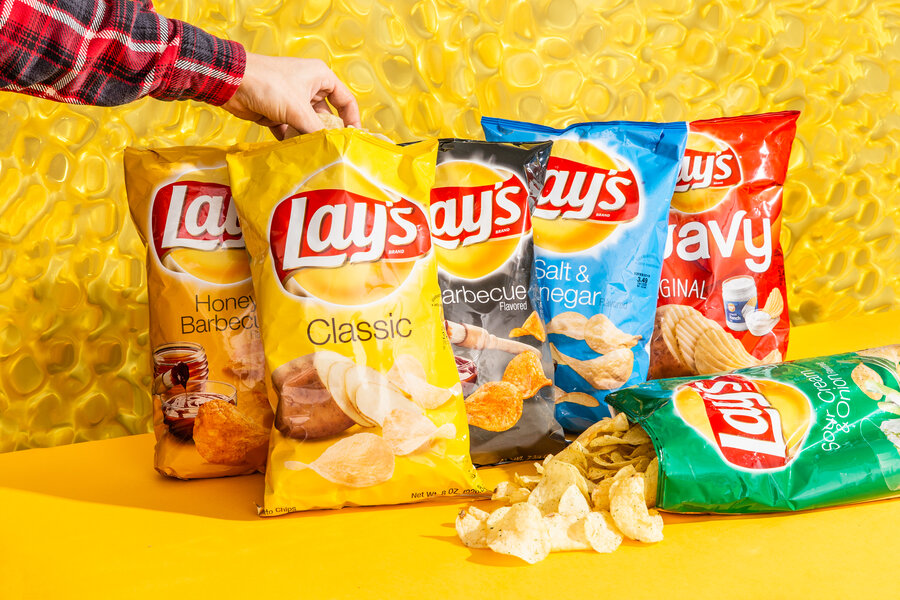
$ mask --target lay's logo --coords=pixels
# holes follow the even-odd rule
[[[431,198],[432,235],[436,246],[449,250],[481,243],[489,240],[520,236],[531,229],[529,212],[527,208],[527,187],[513,174],[506,180],[492,184],[470,187],[445,187],[432,189]]]
[[[364,296],[378,297],[378,289],[390,290],[409,273],[415,260],[428,254],[431,248],[428,219],[424,209],[418,204],[403,198],[390,202],[379,201],[345,190],[321,189],[301,193],[281,201],[273,211],[269,233],[270,246],[277,276],[289,292],[299,295],[311,295],[342,304],[359,304]],[[359,293],[343,294],[338,290],[349,285]]]
[[[792,386],[775,381],[752,379],[738,375],[722,375],[708,379],[694,381],[677,388],[674,400],[677,414],[687,423],[715,445],[726,462],[737,467],[754,470],[769,470],[783,468],[795,457],[807,435],[813,419],[811,404],[804,394]]]
[[[682,161],[678,180],[675,188],[675,192],[685,192],[689,190],[711,188],[725,188],[734,186],[741,182],[741,176],[737,156],[731,148],[726,146],[724,150],[708,152],[687,148]]]
[[[153,247],[160,262],[171,273],[186,274],[207,282],[222,285],[229,285],[246,281],[250,278],[249,263],[241,228],[229,186],[215,183],[186,180],[166,185],[158,190],[154,196],[151,208],[151,234]]]
[[[154,245],[158,256],[162,258],[170,249],[183,248],[210,251],[219,248],[244,248],[242,232],[229,187],[221,184],[191,181],[184,181],[167,185],[158,190],[153,200],[151,212],[151,223]]]
[[[551,155],[548,164],[544,187],[534,213],[534,217],[551,220],[556,218],[593,221],[599,223],[623,223],[638,217],[640,197],[636,177],[631,169],[622,170],[602,168]]]
[[[533,214],[534,239],[537,246],[553,252],[567,254],[584,252],[602,243],[621,225],[637,219],[642,211],[642,188],[636,170],[624,159],[589,141],[559,140],[554,142],[542,191]]]

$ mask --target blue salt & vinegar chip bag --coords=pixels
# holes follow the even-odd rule
[[[686,123],[619,122],[574,124],[562,130],[523,122],[484,117],[481,121],[487,141],[520,142],[553,141],[545,182],[532,216],[535,248],[534,274],[539,292],[538,306],[545,323],[555,365],[554,380],[557,398],[556,417],[568,431],[581,431],[611,413],[604,399],[611,391],[646,381],[669,209],[687,136]]]

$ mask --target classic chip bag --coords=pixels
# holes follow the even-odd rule
[[[649,361],[648,346],[651,336],[670,199],[675,183],[687,133],[685,123],[646,123],[624,122],[576,124],[562,130],[526,123],[484,117],[482,124],[488,141],[530,142],[553,139],[545,181],[533,214],[536,277],[539,290],[539,303],[555,365],[554,384],[566,394],[557,405],[557,417],[566,430],[581,431],[610,413],[603,400],[610,391],[645,380]]]
[[[437,141],[425,142],[402,148],[355,129],[338,129],[301,136],[284,143],[228,156],[231,184],[246,233],[266,355],[268,396],[276,410],[266,480],[264,516],[317,508],[401,503],[483,490],[470,460],[468,428],[458,374],[443,324],[435,255],[429,231],[429,193],[433,182]]]
[[[762,364],[726,374],[657,380],[614,393],[607,400],[645,430],[652,439],[659,461],[657,506],[675,512],[751,513],[809,509],[900,496],[900,344],[883,348],[776,364]]]
[[[156,439],[155,466],[159,473],[185,479],[244,474],[263,469],[272,414],[265,389],[263,351],[257,322],[256,307],[242,232],[230,193],[224,148],[181,147],[151,150],[125,149],[125,181],[131,213],[138,232],[147,245],[147,263],[153,379],[151,389]],[[221,410],[201,418],[206,402],[215,401]]]
[[[659,294],[656,328],[651,345],[650,378],[712,373],[765,363],[781,362],[787,348],[789,328],[783,254],[780,243],[782,192],[799,113],[793,111],[691,122],[688,139],[672,201]]]
[[[509,144],[449,139],[440,141],[434,187],[431,193],[431,224],[447,328],[462,383],[472,443],[472,454],[475,464],[492,464],[506,460],[537,459],[561,450],[565,443],[562,431],[555,418],[551,362],[543,328],[531,296],[533,252],[530,211],[542,186],[550,143],[527,148]]]

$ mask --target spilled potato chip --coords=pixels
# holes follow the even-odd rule
[[[487,520],[490,514],[473,506],[469,506],[468,508],[459,512],[455,524],[455,526],[458,536],[465,546],[472,548],[487,548]]]
[[[488,431],[497,432],[508,430],[514,426],[522,416],[523,408],[523,401],[519,388],[509,382],[486,382],[465,399],[466,412],[469,424]]]
[[[656,511],[649,511],[645,502],[644,481],[643,477],[637,475],[615,481],[610,488],[610,512],[617,527],[629,538],[644,542],[657,542],[663,540],[663,521]]]
[[[193,427],[193,437],[197,451],[205,460],[214,464],[237,465],[247,462],[251,453],[260,453],[264,455],[268,445],[269,432],[252,421],[243,414],[231,403],[217,399],[208,401],[200,406]]]
[[[521,327],[513,328],[510,332],[509,337],[518,337],[530,335],[542,342],[546,342],[546,334],[540,319],[538,316],[536,311],[533,311],[526,320]]]
[[[389,481],[394,474],[394,455],[388,443],[380,436],[370,433],[358,433],[342,439],[332,445],[311,463],[307,464],[296,461],[285,461],[284,467],[289,470],[298,471],[309,468],[325,479],[334,483],[351,487],[370,487]]]
[[[550,535],[538,509],[526,503],[520,503],[507,508],[502,517],[494,522],[489,521],[486,538],[488,547],[498,553],[516,556],[532,564],[544,559],[551,552],[551,544]]]
[[[457,518],[457,531],[461,541],[469,547],[480,548],[485,544],[496,551],[518,556],[529,562],[539,560],[549,552],[591,549],[605,554],[618,548],[624,537],[646,542],[662,540],[662,519],[655,510],[648,510],[656,501],[659,463],[649,437],[638,425],[631,425],[623,413],[593,424],[564,450],[536,465],[539,476],[513,474],[515,482],[500,482],[492,498],[509,504],[488,514],[484,511],[462,511]],[[502,544],[495,538],[502,531]],[[492,530],[495,543],[491,544]]]
[[[502,377],[502,381],[512,384],[518,388],[523,399],[532,397],[542,388],[553,383],[547,378],[540,363],[540,356],[533,352],[522,352],[516,356],[507,364]]]

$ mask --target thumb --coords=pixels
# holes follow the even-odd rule
[[[324,128],[323,124],[311,106],[308,102],[301,102],[289,105],[285,118],[286,123],[301,133],[311,133]]]

